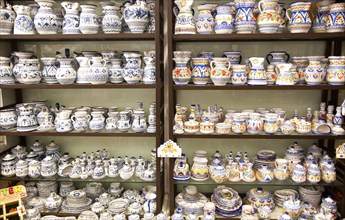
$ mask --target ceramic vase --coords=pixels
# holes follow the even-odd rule
[[[232,70],[231,83],[234,85],[245,85],[247,81],[246,65],[233,64],[232,66]]]
[[[344,32],[345,30],[345,3],[336,3],[329,6],[330,10],[328,16],[327,15],[326,27],[326,31],[330,33],[339,32]]]
[[[192,7],[194,0],[175,0],[174,3],[176,4],[178,8],[175,7],[173,11],[176,17],[175,28],[175,34],[196,34],[195,22],[193,14]]]
[[[261,0],[258,5],[258,7],[260,11],[260,13],[257,20],[258,29],[260,33],[268,33],[266,34],[272,33],[276,33],[281,23],[281,19],[282,19],[279,13],[279,9],[278,0]]]
[[[19,114],[17,120],[17,130],[18,132],[22,132],[33,131],[37,129],[37,125],[38,125],[37,119],[34,113],[34,108],[33,104],[22,103],[24,104],[20,104],[16,105],[17,110],[18,108]]]
[[[152,193],[147,193],[145,196],[146,201],[143,206],[143,210],[147,213],[155,213],[157,208],[156,199],[156,194]]]
[[[64,16],[63,25],[62,30],[63,28],[63,34],[80,34],[79,25],[80,21],[79,10],[78,12],[79,4],[78,2],[65,2],[67,1],[61,3],[61,4],[64,9]]]
[[[13,74],[12,67],[13,67],[10,61],[10,58],[6,57],[1,57],[0,55],[0,84],[14,84],[15,82]]]
[[[291,63],[280,63],[282,64],[277,64],[275,68],[277,74],[276,79],[276,84],[279,85],[294,85],[294,76],[291,71],[292,65]]]
[[[38,3],[39,7],[38,11],[34,18],[35,29],[36,29],[39,34],[57,34],[58,28],[58,19],[54,12],[52,8],[56,1],[52,0],[34,0]]]
[[[120,18],[118,15],[119,7],[115,6],[111,6],[110,5],[102,7],[102,12],[104,12],[104,16],[102,20],[102,29],[105,34],[109,34],[120,33],[122,28],[122,23]]]
[[[274,65],[282,63],[288,63],[290,59],[290,56],[287,52],[283,51],[273,51],[266,55],[266,60],[268,63],[269,64]]]
[[[287,9],[286,14],[289,21],[289,29],[291,33],[308,33],[311,27],[312,22],[309,13],[311,6],[311,2],[296,2],[291,4],[289,9]],[[290,11],[291,15],[289,13]]]
[[[212,62],[211,60],[210,67],[211,65],[211,79],[215,86],[225,86],[228,82],[230,78],[230,72],[231,64],[228,58],[214,58]]]
[[[20,74],[20,76],[22,83],[27,84],[37,84],[41,81],[41,77],[42,73],[40,70],[40,64],[38,59],[20,59],[18,64],[21,65]]]
[[[96,13],[96,5],[88,4],[83,4],[79,6],[82,10],[80,14],[80,18],[79,29],[82,34],[97,34],[99,29],[99,22],[98,17]]]
[[[262,57],[252,57],[250,58],[249,59],[250,65],[250,69],[248,77],[248,84],[251,85],[267,85],[267,77],[265,72],[264,63],[264,58]]]
[[[192,58],[192,63],[193,67],[192,72],[192,80],[195,85],[204,85],[208,83],[210,78],[210,71],[209,60],[206,58]]]
[[[241,0],[237,5],[237,13],[235,18],[234,25],[236,33],[241,34],[243,34],[254,33],[257,27],[256,20],[256,19],[253,12],[254,8],[255,2],[254,0],[243,1]]]
[[[250,116],[247,126],[247,131],[251,134],[257,134],[264,130],[264,124],[262,118],[261,120],[261,115],[258,113],[251,113]]]
[[[233,28],[234,23],[234,19],[231,14],[231,6],[227,5],[219,5],[221,6],[217,6],[216,9],[217,14],[215,17],[215,33],[218,34],[230,34],[233,32],[234,26]]]
[[[117,58],[115,58],[108,60],[111,62],[111,66],[110,66],[108,71],[109,75],[109,79],[111,83],[116,83],[114,84],[122,83],[124,81],[123,74],[124,71],[121,65],[122,65],[122,60]]]
[[[14,22],[14,34],[35,34],[34,27],[34,23],[30,15],[31,9],[31,7],[23,5],[14,5],[13,7],[17,15]]]
[[[321,56],[311,56],[307,57],[309,61],[309,65],[306,68],[304,74],[305,72],[305,79],[308,85],[320,85],[325,77],[326,76],[326,72],[325,68],[321,65],[321,60],[325,57]]]
[[[92,57],[92,58],[88,60],[89,69],[86,79],[87,77],[87,81],[95,85],[104,84],[107,82],[108,78],[108,69],[107,69],[105,60],[102,59],[102,57]]]
[[[14,11],[13,10],[11,5],[7,3],[6,6],[7,7],[1,7],[0,10],[0,24],[1,28],[0,31],[0,35],[8,35],[12,33],[14,25],[15,18],[16,16]]]
[[[277,122],[278,118],[278,115],[275,113],[267,113],[265,116],[265,118],[264,129],[266,133],[272,135],[276,133],[278,131],[279,127]]]
[[[57,71],[56,76],[56,78],[60,84],[65,85],[72,84],[75,82],[77,75],[77,74],[73,67],[72,68],[72,63],[74,59],[70,58],[61,58],[57,60],[60,62],[60,66]]]
[[[313,21],[312,28],[313,32],[318,33],[322,33],[326,32],[326,24],[329,12],[329,6],[323,6],[317,5],[318,9],[314,19]]]
[[[86,84],[90,83],[88,79],[88,76],[90,67],[88,63],[88,62],[90,58],[88,57],[76,57],[76,59],[79,65],[79,67],[77,71],[76,83],[81,84]]]
[[[58,62],[55,57],[44,57],[46,58],[41,58],[41,60],[44,65],[42,72],[42,82],[44,82],[50,84],[54,84],[58,83],[57,78],[56,80],[56,75],[59,63]]]
[[[142,68],[142,63],[141,54],[138,52],[124,52],[123,54],[126,59],[126,63],[123,69],[124,70],[123,75],[124,80],[129,84],[134,84],[138,83],[142,80],[144,71]]]
[[[172,76],[173,80],[176,85],[187,85],[191,79],[191,71],[187,64],[190,60],[190,58],[186,57],[181,57],[179,58],[173,58],[176,64],[175,68],[172,72]]]
[[[132,33],[142,33],[146,30],[149,20],[149,10],[148,10],[146,1],[140,0],[135,0],[133,4],[134,5],[126,5],[123,15],[124,20],[127,24],[129,28]]]
[[[329,58],[329,64],[327,68],[327,80],[328,84],[333,85],[344,85],[345,83],[345,57],[338,57],[332,56],[330,57]]]
[[[292,63],[297,66],[297,70],[299,79],[298,84],[305,84],[305,75],[304,77],[305,68],[308,66],[309,62],[307,58],[308,57],[293,57],[292,59]]]
[[[156,59],[155,57],[145,56],[143,59],[145,64],[143,76],[143,83],[146,84],[155,84],[156,80]]]
[[[197,7],[199,11],[198,18],[197,16],[196,23],[196,30],[198,34],[209,34],[213,33],[214,25],[215,27],[215,22],[211,12],[213,10],[213,6],[209,4],[204,4],[206,5],[201,5]]]

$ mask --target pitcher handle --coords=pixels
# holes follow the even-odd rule
[[[318,4],[312,4],[309,12],[310,12],[311,17],[314,22],[315,17],[317,16],[317,12],[319,9],[320,8]],[[316,13],[314,13],[314,9],[315,9]]]
[[[262,3],[264,7],[265,5],[265,4],[264,0],[260,0],[262,1],[259,1],[258,6],[258,10],[259,8],[260,13],[263,13],[263,10],[261,5]]]
[[[173,10],[173,12],[176,18],[178,16],[179,10],[176,5],[175,7],[174,5]]]
[[[290,59],[290,54],[286,52],[285,54],[286,58],[285,62],[288,63]]]
[[[291,20],[292,12],[290,7],[289,9],[286,10],[286,17],[287,17],[290,22]],[[291,13],[291,17],[289,13],[289,11]]]
[[[230,70],[231,66],[231,62],[229,60],[228,63],[228,68],[226,69]]]
[[[87,62],[90,68],[92,65],[92,59],[89,59]]]
[[[273,55],[270,53],[268,55],[267,53],[266,60],[268,64],[271,64],[271,60],[273,59]],[[268,58],[272,57],[271,58],[271,59]]]
[[[241,64],[242,60],[242,55],[240,55],[239,64]]]
[[[214,69],[215,61],[211,61],[210,66],[212,70]]]

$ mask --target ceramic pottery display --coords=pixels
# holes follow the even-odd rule
[[[38,4],[40,6],[37,13],[34,18],[34,22],[35,28],[39,34],[57,34],[59,25],[58,17],[54,13],[54,12],[52,8],[55,3],[55,1],[51,0],[35,0]]]
[[[173,11],[176,17],[175,28],[175,34],[196,34],[195,22],[193,14],[192,7],[194,0],[175,0],[174,2],[177,6],[178,7],[175,6]]]
[[[80,34],[79,25],[80,21],[79,10],[78,12],[79,4],[78,2],[62,2],[61,4],[64,9],[64,13],[63,28],[63,34]]]
[[[124,20],[127,24],[129,28],[132,33],[142,33],[146,30],[149,20],[149,10],[148,10],[146,1],[140,0],[135,0],[133,4],[133,5],[126,4],[123,15]]]
[[[311,2],[297,2],[290,4],[290,9],[287,9],[286,14],[289,21],[289,25],[288,27],[291,33],[306,33],[310,30],[312,23],[309,13],[309,11],[311,7]]]
[[[4,6],[3,5],[0,9],[0,24],[1,28],[0,31],[0,35],[6,35],[11,34],[13,29],[14,25],[15,18],[16,16],[10,4],[6,3],[6,7]]]
[[[118,12],[120,8],[116,6],[106,5],[108,6],[102,6],[102,12],[104,12],[104,16],[102,20],[102,29],[105,34],[107,34],[120,33],[122,28],[122,23],[120,17],[118,16]]]
[[[336,4],[332,4],[329,6],[330,10],[327,17],[326,24],[326,31],[330,33],[337,32],[344,32],[345,30],[345,3],[334,3]]]
[[[82,34],[97,34],[99,29],[99,22],[98,17],[96,13],[96,5],[88,4],[83,4],[79,6],[82,10],[80,14],[80,18],[79,29]]]
[[[14,22],[14,29],[13,33],[16,34],[35,34],[34,27],[34,23],[30,15],[31,11],[31,7],[30,6],[20,5],[14,5],[13,8],[15,11],[17,15]]]
[[[213,33],[213,30],[215,25],[215,21],[211,13],[212,9],[213,11],[213,6],[209,4],[204,4],[206,5],[200,5],[196,8],[199,10],[198,18],[197,16],[196,23],[196,30],[198,34],[209,34]]]

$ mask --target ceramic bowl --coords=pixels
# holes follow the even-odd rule
[[[230,124],[224,123],[217,123],[216,126],[216,132],[220,134],[229,134],[231,132],[231,128]]]
[[[311,132],[311,124],[310,122],[302,121],[298,121],[296,124],[296,131],[301,134],[306,134]]]
[[[201,122],[200,125],[200,132],[204,134],[210,134],[214,132],[214,123],[212,122],[207,121],[205,122]]]
[[[184,123],[185,127],[185,132],[188,133],[195,133],[199,131],[199,122],[195,121],[187,121]]]

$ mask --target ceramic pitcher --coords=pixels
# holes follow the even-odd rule
[[[56,80],[56,75],[59,63],[58,62],[55,57],[44,57],[40,59],[44,65],[42,72],[42,82],[44,82],[50,84],[54,84],[58,83],[57,78]]]
[[[216,11],[217,13],[215,17],[215,33],[218,34],[231,34],[233,31],[234,18],[232,17],[231,12],[231,6],[229,5],[220,5],[216,7]]]
[[[90,129],[93,131],[101,131],[105,126],[105,117],[103,116],[103,112],[97,111],[93,111],[95,112],[91,112],[92,119],[90,120],[89,125]]]
[[[258,6],[260,13],[258,17],[257,23],[259,32],[262,33],[276,33],[281,23],[281,19],[282,19],[279,13],[280,7],[278,4],[278,0],[261,0],[258,5]]]
[[[144,71],[142,67],[142,63],[141,54],[138,52],[124,52],[123,55],[126,59],[126,63],[123,69],[124,69],[123,76],[124,80],[129,84],[134,84],[139,83],[142,79]]]
[[[197,7],[199,11],[198,18],[197,16],[196,23],[196,29],[199,34],[209,34],[213,33],[214,25],[215,27],[215,22],[211,12],[213,10],[213,6],[210,4],[203,4],[205,5],[200,5]]]
[[[279,85],[294,85],[294,76],[291,71],[292,65],[291,63],[279,63],[281,64],[276,64],[275,69],[276,74],[277,72],[276,84]]]
[[[149,9],[148,9],[146,1],[142,0],[134,0],[132,5],[128,4],[126,6],[124,10],[123,16],[124,20],[132,33],[142,33],[146,30],[149,20]]]
[[[326,75],[325,69],[321,64],[321,60],[325,57],[321,56],[308,56],[309,64],[306,68],[304,74],[305,72],[305,79],[308,85],[320,85]]]
[[[120,7],[107,5],[108,6],[102,6],[102,12],[104,12],[104,16],[102,20],[102,29],[105,34],[107,34],[120,33],[122,28],[122,23],[120,17],[118,16],[119,8]]]
[[[13,66],[14,64],[13,70],[13,74],[15,78],[16,82],[24,83],[23,82],[21,76],[21,72],[23,68],[23,63],[20,62],[21,59],[25,59],[34,58],[33,52],[20,52],[14,51],[16,52],[12,52],[11,57],[11,62]]]
[[[58,28],[59,27],[57,14],[56,16],[52,8],[56,1],[52,0],[35,0],[38,4],[40,6],[37,13],[34,18],[35,29],[36,29],[39,34],[57,34]]]
[[[317,12],[314,16],[312,27],[313,32],[318,33],[322,33],[326,32],[326,24],[329,12],[329,7],[328,5],[322,6],[321,7],[318,3],[317,6]]]
[[[193,67],[192,72],[192,80],[194,84],[199,85],[203,85],[207,84],[210,78],[210,72],[209,59],[205,58],[192,58],[192,63]]]
[[[98,21],[98,17],[96,13],[96,5],[88,4],[82,4],[80,6],[82,10],[80,14],[80,18],[79,29],[80,30],[82,34],[97,34],[100,26]]]
[[[17,65],[16,66],[21,68],[17,69],[18,71],[19,69],[19,78],[21,79],[21,83],[28,84],[37,84],[41,81],[41,77],[40,64],[38,59],[34,58],[29,58],[31,59],[19,59],[19,61]]]
[[[87,76],[87,81],[91,83],[92,84],[104,84],[107,82],[108,78],[108,67],[107,69],[105,60],[102,59],[102,57],[92,57],[89,61],[88,59],[89,70]]]
[[[333,56],[329,57],[329,64],[327,68],[327,82],[331,85],[344,85],[345,83],[345,57],[343,56]]]
[[[145,56],[143,59],[145,64],[143,78],[143,83],[146,84],[155,84],[156,80],[156,69],[155,65],[156,63],[156,59],[155,57]]]
[[[37,129],[37,125],[38,125],[37,119],[33,112],[34,108],[33,104],[30,104],[24,103],[22,104],[16,105],[17,110],[18,108],[19,114],[17,120],[17,131],[22,132],[32,131]]]
[[[215,86],[225,86],[228,82],[230,78],[230,72],[231,64],[228,58],[214,58],[212,62],[211,60],[210,67],[211,65],[211,79]]]
[[[250,65],[250,69],[248,77],[248,84],[251,85],[267,85],[267,77],[265,71],[264,64],[264,60],[266,60],[262,57],[253,57],[249,58]]]
[[[85,84],[90,83],[87,77],[88,77],[90,67],[88,63],[88,62],[90,58],[86,57],[76,57],[77,62],[79,63],[79,67],[77,71],[77,74],[76,83],[81,84]]]
[[[57,71],[56,75],[56,79],[57,79],[59,83],[63,85],[72,84],[75,82],[77,75],[77,74],[72,65],[74,59],[70,58],[59,58],[58,60],[60,64],[60,66]]]
[[[237,4],[237,13],[235,19],[234,25],[236,33],[241,34],[254,33],[257,27],[256,19],[253,12],[255,3],[255,0],[249,0],[247,1],[243,0],[239,0]]]
[[[192,8],[192,7],[194,0],[175,0],[174,2],[177,6],[178,8],[174,7],[174,13],[176,17],[175,28],[175,34],[196,34],[194,16],[193,17],[194,12]]]
[[[10,61],[10,58],[6,57],[1,57],[0,55],[0,84],[14,84],[15,82],[12,70],[13,67]]]
[[[80,34],[79,26],[80,18],[78,10],[79,6],[79,3],[77,2],[62,2],[61,4],[64,9],[63,31],[63,34]]]
[[[187,85],[191,79],[191,71],[187,64],[190,60],[190,58],[188,57],[179,57],[177,58],[173,58],[176,64],[175,68],[172,72],[172,76],[173,80],[176,85]]]
[[[111,66],[110,66],[108,71],[109,77],[110,82],[113,83],[122,83],[124,81],[123,74],[124,71],[122,67],[122,60],[117,58],[114,58],[109,60],[111,62]]]
[[[14,34],[35,34],[34,27],[34,23],[30,15],[31,9],[31,7],[23,5],[14,5],[13,7],[17,15],[15,20],[14,23]]]
[[[6,35],[11,34],[13,30],[14,22],[16,16],[10,4],[6,3],[6,7],[1,7],[0,10],[0,24],[1,28],[0,31],[0,35]]]
[[[273,51],[266,55],[266,62],[267,60],[268,64],[275,65],[281,63],[285,63],[289,62],[290,58],[290,56],[287,52],[283,51]]]
[[[311,2],[296,2],[291,4],[289,9],[287,9],[286,14],[289,21],[289,29],[291,33],[307,33],[311,27],[312,22],[311,19],[309,12],[311,7]]]
[[[328,13],[326,24],[326,31],[330,33],[335,32],[344,32],[345,30],[345,3],[336,3],[329,6],[330,8],[329,15]]]

